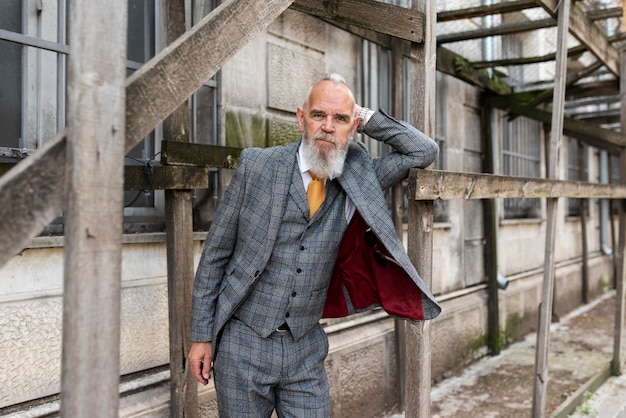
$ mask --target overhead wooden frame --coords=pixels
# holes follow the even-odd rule
[[[402,39],[418,43],[424,43],[424,14],[417,11],[389,4],[384,4],[374,0],[295,0],[291,6],[291,8],[314,16],[352,25]]]
[[[619,58],[617,50],[610,44],[606,37],[595,24],[592,20],[588,18],[582,10],[575,4],[573,4],[570,13],[569,32],[574,36],[592,52],[614,75],[619,76]],[[558,4],[558,0],[536,0],[536,3],[554,17],[556,17],[556,8]]]

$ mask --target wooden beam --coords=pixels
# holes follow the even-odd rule
[[[203,167],[230,168],[235,168],[241,152],[241,148],[192,143],[183,143],[175,141],[162,141],[161,146],[161,163],[169,165],[181,165]]]
[[[410,55],[411,47],[409,42],[397,38],[393,38],[391,53],[392,61],[392,115],[399,119],[405,120],[408,109],[405,109],[405,95],[404,91],[405,81],[405,58],[407,54]],[[395,383],[397,396],[397,400],[400,410],[404,410],[405,405],[406,359],[406,321],[395,318],[394,321],[394,333],[396,357],[396,370]],[[403,228],[403,215],[405,192],[402,181],[393,186],[391,190],[392,202],[391,208],[392,218],[396,229],[396,233],[399,237],[403,237],[404,233]],[[387,405],[395,402],[391,399],[386,400]]]
[[[600,128],[595,125],[569,118],[564,118],[564,133],[569,136],[583,140],[589,145],[610,151],[612,153],[619,153],[620,148],[626,146],[626,134],[605,129]],[[503,96],[488,95],[484,97],[485,102],[493,107],[508,111],[513,114],[523,116],[546,123],[551,123],[552,117],[552,113],[534,108],[527,108],[523,104],[516,102],[520,98],[515,95]]]
[[[198,23],[129,77],[127,81],[126,152],[130,150],[181,104],[208,79],[212,76],[236,53],[291,5],[292,0],[227,0]]]
[[[373,0],[330,0],[326,1],[312,0],[295,0],[291,6],[292,9],[322,18],[334,20],[414,42],[420,43],[424,42],[424,15],[413,10]]]
[[[482,6],[469,7],[464,9],[444,11],[437,14],[437,22],[444,22],[465,19],[469,19],[488,16],[498,14],[508,13],[520,11],[538,6],[534,0],[518,0],[516,1],[510,1]]]
[[[170,417],[193,418],[199,417],[197,385],[187,358],[191,345],[188,337],[191,329],[191,299],[195,269],[194,260],[192,187],[176,190],[168,189],[165,193],[165,220],[167,259],[170,378]],[[183,145],[190,144],[190,112],[187,99],[163,122],[163,139]],[[186,32],[185,0],[166,0],[164,4],[164,15],[168,46]],[[208,169],[202,178],[208,180]]]
[[[575,72],[567,74],[565,82],[566,87],[570,87],[579,80],[588,76],[592,74],[602,67],[602,63],[599,61],[595,61],[589,65]],[[547,102],[552,98],[553,94],[554,88],[549,88],[539,93],[529,102],[524,105],[528,107],[534,108],[543,103]]]
[[[512,58],[488,61],[474,61],[469,64],[475,69],[488,68],[498,66],[512,66],[534,64],[543,62],[554,61],[556,57],[556,53],[545,54],[547,55],[528,57]],[[572,56],[582,55],[587,49],[584,45],[578,45],[580,46],[573,47],[568,50],[568,57],[574,57]]]
[[[438,46],[436,56],[436,68],[440,71],[465,81],[484,90],[495,93],[499,95],[506,95],[513,93],[513,88],[496,76],[491,76],[486,70],[474,69],[468,61],[454,52],[442,46]]]
[[[208,168],[204,167],[172,166],[155,165],[148,167],[135,165],[133,166],[126,166],[124,170],[124,190],[173,190],[196,189],[204,189],[208,188]]]
[[[80,0],[71,0],[69,22],[70,31],[68,65],[67,135],[66,160],[67,204],[65,208],[65,227],[62,347],[60,415],[66,417],[114,417],[118,415],[119,403],[122,237],[123,231],[123,182],[125,94],[127,30],[127,1],[113,0],[101,3],[97,7]]]
[[[558,198],[548,198],[546,211],[547,215],[544,252],[544,261],[542,291],[542,297],[539,309],[539,322],[537,334],[533,404],[532,413],[533,417],[545,417],[547,392],[549,381],[549,369],[548,365],[550,346],[550,325],[552,321],[555,286],[555,267],[556,261],[555,248],[558,212]],[[550,141],[548,151],[546,172],[548,178],[554,180],[558,179],[560,170],[560,146],[563,135],[565,91],[567,84],[567,41],[569,30],[571,0],[563,0],[559,3],[558,18],[558,29],[556,47],[555,79],[552,103],[553,107]]]
[[[616,253],[617,263],[615,307],[615,312],[613,350],[613,354],[611,362],[611,373],[616,376],[623,374],[623,348],[625,319],[624,314],[626,310],[626,302],[625,298],[626,294],[625,286],[626,278],[626,200],[621,200],[619,208],[619,243]],[[626,52],[622,50],[620,54],[621,66],[621,71],[620,94],[622,103],[621,110],[621,120],[622,126],[626,126]],[[620,184],[626,184],[626,149],[622,149],[620,156]]]
[[[65,131],[61,131],[53,138],[45,142],[43,146],[35,153],[10,169],[7,173],[0,178],[0,266],[4,265],[13,256],[20,251],[54,219],[60,215],[65,205],[64,199],[65,195],[64,169],[66,144]]]
[[[602,20],[613,18],[621,18],[623,14],[623,7],[613,7],[611,8],[602,9],[596,10],[591,10],[586,13],[587,18],[591,21]]]
[[[411,62],[409,78],[411,96],[408,104],[409,120],[415,127],[431,137],[435,138],[436,58],[436,6],[433,0],[414,0],[412,6],[414,10],[424,14],[425,18],[425,40],[423,45],[411,44]],[[405,321],[405,330],[406,375],[405,380],[405,418],[431,418],[431,358],[430,321]],[[433,243],[433,226],[434,222],[433,201],[413,201],[408,208],[408,255],[427,286],[432,287]]]
[[[619,83],[617,79],[610,79],[612,80],[607,80],[579,83],[571,87],[566,93],[566,97],[568,100],[614,94],[619,94]]]
[[[471,66],[476,69],[487,68],[498,66],[507,66],[524,65],[545,62],[554,61],[556,57],[556,53],[551,53],[546,55],[531,57],[525,57],[504,59],[487,61],[475,61],[471,62]],[[581,55],[589,49],[584,45],[578,45],[569,49],[568,50],[567,56],[570,57]],[[626,39],[626,34],[622,33],[618,33],[607,38],[608,41],[611,45]]]
[[[617,51],[608,41],[606,37],[602,32],[584,13],[575,3],[571,8],[569,27],[569,31],[573,35],[583,44],[615,75],[619,75],[619,60]],[[536,0],[536,3],[554,17],[556,17],[555,9],[560,0]]]
[[[531,31],[555,26],[555,22],[553,18],[541,19],[542,20],[517,22],[495,26],[491,28],[482,29],[459,32],[455,32],[437,36],[437,43],[440,44],[464,41],[492,36],[496,36],[507,35]]]
[[[486,344],[490,355],[495,356],[500,354],[502,346],[502,334],[500,326],[499,291],[500,287],[498,283],[499,267],[498,247],[499,243],[499,226],[498,203],[497,199],[484,199],[482,203],[483,211],[484,243],[483,252],[484,268],[488,286],[487,317],[487,339]],[[481,141],[484,146],[483,171],[487,173],[495,173],[499,157],[497,136],[493,134],[493,119],[495,112],[491,107],[481,105]]]
[[[409,177],[409,184],[414,183],[414,194],[409,195],[410,200],[432,200],[520,198],[586,198],[609,199],[626,199],[626,184],[606,184],[510,176],[479,173],[469,173],[433,170],[413,169]]]

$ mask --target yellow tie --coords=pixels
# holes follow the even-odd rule
[[[311,173],[312,179],[309,183],[307,191],[307,198],[309,203],[310,209],[310,218],[312,218],[316,212],[323,203],[325,199],[325,184],[324,179],[321,179],[312,174]]]

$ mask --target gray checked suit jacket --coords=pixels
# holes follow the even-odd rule
[[[214,341],[222,328],[236,310],[268,262],[279,230],[294,170],[297,169],[296,156],[300,140],[290,145],[261,149],[255,148],[243,150],[230,184],[210,229],[197,272],[193,291],[191,341]],[[428,319],[438,315],[440,307],[410,261],[395,230],[383,192],[387,188],[407,177],[410,168],[429,166],[437,156],[438,148],[435,142],[408,124],[398,121],[380,111],[374,113],[363,130],[367,135],[391,146],[395,151],[376,159],[371,158],[362,143],[350,143],[343,174],[337,179],[361,215],[393,257],[398,261],[426,297],[427,304],[424,308]],[[232,274],[236,269],[240,274]]]

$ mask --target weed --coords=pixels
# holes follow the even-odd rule
[[[583,401],[581,405],[577,406],[575,410],[581,414],[585,416],[597,416],[598,411],[591,405],[590,400],[592,396],[592,393],[586,390],[583,394]]]

